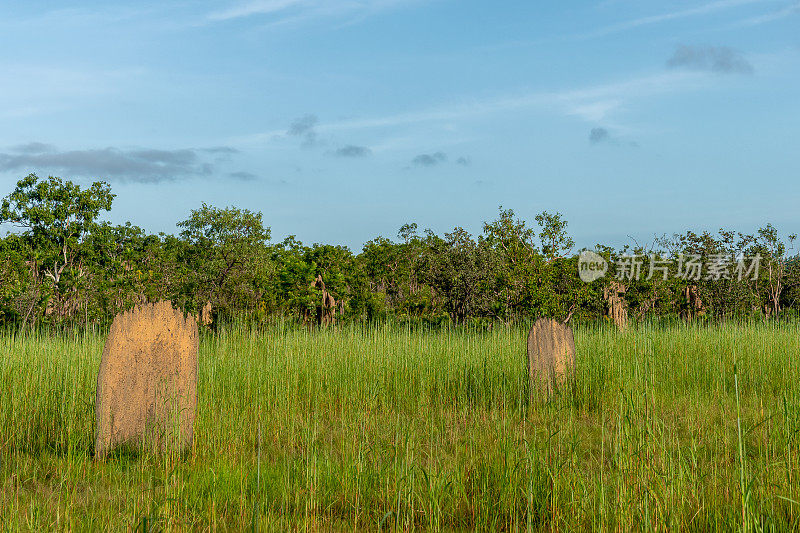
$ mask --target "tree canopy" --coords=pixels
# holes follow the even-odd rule
[[[203,204],[178,223],[179,235],[151,234],[130,223],[115,225],[99,219],[116,197],[108,184],[98,180],[87,187],[54,176],[43,179],[32,174],[20,180],[0,204],[0,221],[15,229],[0,240],[0,323],[24,326],[33,323],[105,323],[118,312],[140,302],[169,299],[193,313],[209,303],[217,317],[262,322],[278,317],[304,321],[319,304],[320,294],[312,284],[321,275],[328,294],[336,300],[340,321],[388,320],[416,324],[476,324],[509,323],[547,316],[562,320],[608,320],[607,289],[612,282],[624,285],[624,303],[633,319],[784,317],[798,313],[800,290],[800,260],[794,250],[795,234],[783,238],[770,223],[750,234],[726,230],[663,236],[646,247],[635,244],[618,250],[599,244],[595,249],[610,266],[606,277],[587,284],[578,277],[578,255],[564,215],[545,211],[536,216],[532,226],[509,209],[500,207],[496,219],[484,222],[481,235],[474,236],[460,226],[440,235],[409,222],[399,228],[396,240],[376,235],[357,254],[345,247],[328,244],[305,244],[292,236],[274,244],[261,213],[235,207],[219,207]],[[689,266],[707,264],[701,276],[686,275]],[[741,257],[758,257],[758,264],[741,261]],[[636,278],[623,275],[632,270],[642,271]]]

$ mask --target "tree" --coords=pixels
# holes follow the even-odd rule
[[[272,259],[276,267],[276,279],[274,285],[274,292],[278,294],[281,303],[275,307],[282,307],[287,314],[294,315],[304,320],[308,320],[313,313],[317,304],[316,297],[316,291],[310,286],[314,280],[316,275],[314,265],[308,263],[305,259],[308,248],[292,234],[273,247]]]
[[[143,229],[128,223],[121,225],[113,225],[105,222],[97,225],[86,238],[86,261],[91,267],[87,275],[90,294],[86,296],[92,304],[87,314],[102,320],[103,316],[113,315],[142,302],[170,299],[173,295],[165,282],[165,274],[178,265],[173,256],[167,256],[161,239],[156,235],[148,235]]]
[[[498,267],[496,271],[495,285],[496,299],[494,306],[496,315],[507,320],[511,319],[517,316],[524,297],[525,289],[537,251],[533,241],[535,234],[533,230],[527,227],[524,221],[515,218],[514,211],[510,209],[505,210],[500,206],[499,218],[490,223],[484,223],[484,236],[486,243],[495,255],[497,259]]]
[[[186,292],[189,300],[194,302],[195,308],[209,300],[215,308],[244,307],[253,306],[263,293],[267,266],[267,244],[271,235],[270,229],[263,226],[261,213],[233,207],[219,209],[203,203],[199,209],[192,210],[189,218],[177,224],[183,230],[180,234],[182,240],[188,244],[184,259],[188,268]]]
[[[542,252],[549,262],[567,255],[574,246],[574,240],[568,235],[566,230],[568,222],[562,219],[561,213],[550,214],[546,210],[535,217],[536,221],[540,227],[540,237]]]
[[[454,323],[463,323],[469,317],[474,316],[481,311],[485,302],[486,289],[493,274],[492,257],[484,241],[476,242],[464,228],[456,227],[451,233],[445,233],[444,240],[429,231],[427,239],[428,249],[426,256],[426,270],[428,281],[432,287],[443,300],[443,306],[450,316]]]
[[[0,238],[0,323],[12,323],[27,315],[35,306],[38,295],[35,288],[37,272],[30,268],[31,262],[27,260],[31,255],[29,248],[21,237],[15,234],[11,234],[4,238]]]
[[[7,222],[23,230],[22,236],[32,252],[31,267],[42,275],[37,278],[51,280],[55,301],[51,307],[58,316],[65,315],[64,296],[69,289],[75,290],[76,279],[85,275],[78,263],[80,248],[86,235],[94,228],[100,212],[110,210],[114,197],[108,184],[104,182],[95,182],[88,188],[84,189],[70,181],[65,181],[57,177],[40,178],[33,173],[18,182],[14,191],[0,203],[0,223]]]
[[[398,237],[402,239],[405,244],[409,244],[411,241],[419,238],[417,231],[418,227],[417,223],[412,223],[403,224],[398,232]]]
[[[305,249],[304,260],[312,267],[315,279],[317,275],[321,276],[327,292],[338,302],[339,308],[343,310],[345,304],[350,298],[350,283],[353,261],[352,252],[345,246],[315,244],[310,248]],[[320,304],[322,294],[316,290],[316,305]]]
[[[767,276],[765,282],[768,302],[764,308],[766,315],[777,317],[781,309],[780,303],[783,292],[786,288],[785,282],[787,267],[786,246],[779,237],[777,229],[770,223],[759,229],[751,253],[759,254],[765,263],[764,269]],[[797,234],[790,234],[788,238],[791,248],[797,238]]]

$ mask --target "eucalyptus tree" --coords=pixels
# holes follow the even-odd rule
[[[110,185],[101,181],[95,182],[86,188],[58,177],[40,178],[33,173],[17,182],[16,188],[0,202],[0,223],[8,223],[18,229],[29,253],[28,264],[34,274],[36,297],[27,312],[28,316],[36,304],[47,304],[47,308],[55,315],[60,317],[74,313],[78,281],[86,275],[84,242],[86,237],[97,225],[97,220],[101,212],[110,210],[115,195],[111,193]]]
[[[178,223],[181,240],[187,245],[181,258],[186,267],[184,291],[187,302],[199,307],[210,301],[215,309],[254,309],[266,289],[270,268],[268,242],[271,236],[270,228],[264,227],[261,213],[235,207],[217,208],[203,203],[200,208],[191,211],[189,218]]]

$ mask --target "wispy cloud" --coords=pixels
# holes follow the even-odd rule
[[[308,147],[314,146],[317,141],[317,133],[315,128],[319,120],[317,116],[312,114],[308,114],[294,120],[290,125],[286,133],[291,136],[301,137],[303,140],[303,146]]]
[[[625,141],[615,136],[605,127],[594,127],[589,132],[588,138],[591,144],[596,145],[606,144],[616,146],[625,146],[633,148],[639,147],[638,143],[634,141]]]
[[[465,99],[460,102],[404,113],[323,123],[313,122],[314,132],[334,132],[388,128],[425,123],[447,123],[506,113],[517,113],[522,110],[534,109],[574,116],[589,123],[608,122],[611,116],[632,101],[662,95],[697,90],[712,84],[714,80],[713,74],[701,71],[675,69],[638,76],[614,82],[558,91],[529,92],[510,95],[501,95],[480,99]],[[224,140],[226,144],[238,145],[259,144],[279,138],[287,131],[273,130]]]
[[[464,101],[460,103],[422,111],[376,118],[356,120],[320,125],[319,130],[358,129],[437,121],[450,121],[529,109],[555,110],[564,114],[578,117],[589,122],[596,122],[607,118],[611,113],[625,105],[628,100],[697,89],[709,83],[709,75],[701,72],[686,72],[677,70],[645,75],[615,82],[559,91],[535,92]]]
[[[206,18],[208,22],[222,22],[254,17],[258,17],[273,25],[307,21],[312,19],[325,18],[348,18],[352,20],[358,20],[388,10],[420,3],[425,0],[253,0],[248,2],[236,3],[227,8],[209,13]]]
[[[333,154],[340,157],[355,158],[362,158],[370,155],[372,152],[368,147],[353,145],[348,145],[337,149]]]
[[[669,21],[704,15],[737,7],[757,3],[763,3],[770,0],[719,0],[691,8],[637,18],[606,26],[580,36],[585,38],[598,37],[646,26]]]
[[[113,147],[94,149],[59,151],[52,145],[36,142],[32,142],[25,145],[18,146],[6,153],[0,153],[0,171],[14,171],[52,173],[65,173],[69,175],[118,181],[153,183],[168,181],[194,176],[210,176],[215,170],[213,165],[202,157],[202,153],[223,151],[230,153],[236,149],[225,147],[218,147],[210,149],[182,149],[172,150],[150,149],[138,149],[126,150]],[[242,173],[233,173],[228,175],[237,179],[247,179]]]
[[[238,171],[236,172],[232,172],[227,175],[230,177],[242,181],[253,181],[259,177],[255,174],[244,171]]]
[[[222,21],[247,17],[255,15],[266,15],[283,11],[289,8],[309,3],[303,0],[259,0],[246,3],[237,4],[224,10],[213,12],[208,15],[208,19],[214,21]]]
[[[0,60],[0,71],[4,72],[0,79],[0,118],[9,117],[27,117],[71,108],[78,105],[96,104],[98,99],[113,94],[120,95],[131,82],[146,73],[146,69],[139,67],[123,67],[106,69],[98,68],[71,67],[60,65],[25,65],[20,62],[12,63],[5,63]],[[20,83],[19,80],[36,80],[36,83]]]
[[[129,27],[133,23],[139,21],[146,21],[151,27],[153,23],[153,15],[159,15],[163,10],[163,6],[115,5],[96,5],[89,7],[60,7],[49,10],[36,9],[32,15],[23,15],[0,18],[0,28],[6,26],[39,29],[45,25],[54,24],[72,29],[79,28],[120,25],[124,24]]]
[[[671,68],[685,68],[708,71],[716,73],[728,73],[749,74],[753,72],[753,67],[740,52],[728,47],[700,46],[692,46],[682,45],[677,47],[674,53],[667,62],[667,66]]]
[[[732,25],[733,28],[747,27],[759,25],[783,19],[795,15],[800,14],[800,2],[795,2],[778,10],[758,16],[745,19]]]
[[[412,159],[412,165],[420,167],[432,167],[444,162],[447,160],[446,154],[442,152],[436,152],[429,154],[420,154],[416,156]]]
[[[22,154],[39,154],[53,152],[56,150],[55,145],[38,142],[30,142],[28,143],[22,144],[11,147],[10,151]]]
[[[623,103],[622,99],[613,97],[602,97],[594,100],[590,98],[585,101],[578,100],[567,106],[565,111],[567,115],[577,116],[587,121],[594,122],[600,121],[604,119],[615,110],[621,107]]]
[[[610,139],[610,135],[609,131],[605,128],[600,127],[596,127],[591,129],[589,135],[589,139],[592,144],[598,144],[604,142],[608,142]]]
[[[215,147],[203,148],[199,149],[200,151],[213,154],[217,154],[230,155],[238,153],[240,151],[232,147],[226,146],[217,146]]]

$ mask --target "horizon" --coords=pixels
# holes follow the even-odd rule
[[[800,1],[740,0],[644,2],[601,0],[562,6],[506,2],[501,9],[485,3],[438,0],[366,0],[360,1],[258,0],[247,2],[137,5],[76,1],[45,9],[19,3],[0,7],[1,44],[16,53],[0,61],[6,75],[0,83],[0,114],[6,127],[0,135],[0,196],[6,196],[29,173],[58,176],[85,186],[95,180],[109,181],[116,197],[109,221],[136,224],[151,233],[178,233],[175,225],[203,203],[260,211],[276,243],[293,234],[302,242],[344,245],[357,254],[366,242],[380,235],[394,240],[401,225],[412,221],[439,234],[460,226],[477,236],[503,205],[535,228],[534,216],[543,211],[563,213],[577,249],[647,242],[662,234],[729,229],[750,233],[771,222],[783,236],[797,232],[800,158],[794,145],[800,136],[800,39],[797,32]]]

